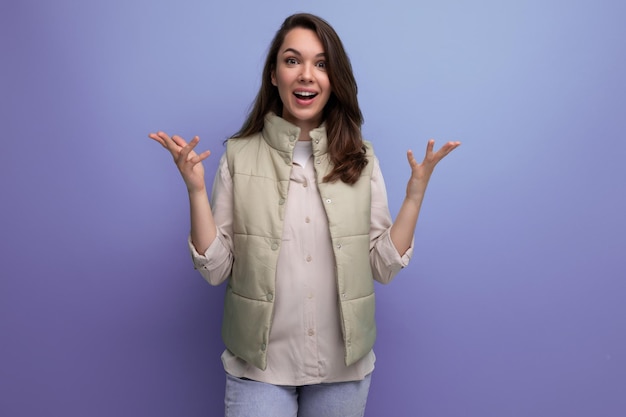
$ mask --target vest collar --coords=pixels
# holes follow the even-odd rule
[[[265,122],[262,134],[265,141],[273,148],[279,151],[292,154],[294,147],[295,141],[297,141],[300,133],[300,128],[273,113],[268,113],[265,118]],[[309,135],[312,140],[313,155],[318,156],[326,153],[328,148],[328,142],[326,133],[325,122],[321,126],[310,131]]]

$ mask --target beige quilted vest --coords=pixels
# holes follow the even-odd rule
[[[263,132],[244,139],[230,139],[227,144],[227,159],[233,181],[234,215],[233,223],[234,239],[234,262],[226,293],[222,331],[222,336],[226,346],[232,353],[263,371],[267,367],[266,354],[271,324],[275,289],[276,266],[281,243],[285,206],[288,191],[294,145],[299,136],[299,128],[270,113],[266,118]],[[372,153],[370,144],[366,142],[370,160],[356,184],[350,186],[342,182],[326,183],[322,181],[331,168],[327,153],[327,141],[325,128],[321,127],[310,132],[318,187],[327,215],[336,263],[336,274],[345,351],[345,363],[349,366],[361,358],[371,350],[376,337],[374,287],[369,258],[369,233],[370,229]]]

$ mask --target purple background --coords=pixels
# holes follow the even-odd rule
[[[433,1],[341,2],[335,0],[254,2],[103,0],[2,0],[0,7],[0,88],[1,146],[0,416],[219,416],[224,412],[220,327],[223,287],[211,288],[192,267],[186,247],[188,211],[184,185],[166,152],[146,137],[148,132],[159,129],[185,136],[201,135],[201,148],[215,152],[207,167],[210,182],[225,138],[237,130],[257,89],[265,50],[285,15],[305,9],[329,19],[341,36],[354,64],[365,118],[364,134],[375,145],[387,182],[391,211],[397,214],[408,173],[404,152],[410,147],[422,154],[427,138],[464,141],[462,147],[441,163],[432,180],[417,231],[415,259],[388,287],[378,286],[378,360],[366,416],[521,417],[610,417],[626,415],[626,179],[626,3],[619,1]]]

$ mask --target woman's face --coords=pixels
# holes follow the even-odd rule
[[[302,28],[294,28],[288,32],[277,54],[276,70],[272,74],[272,84],[277,87],[283,106],[283,118],[304,130],[310,130],[319,126],[322,122],[323,110],[330,97],[331,91],[330,83],[326,69],[326,60],[324,48],[320,40],[313,30]]]

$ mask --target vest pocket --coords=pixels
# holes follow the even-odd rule
[[[351,300],[341,301],[341,307],[343,322],[344,336],[344,340],[346,352],[346,364],[349,366],[366,355],[372,348],[376,338],[375,309],[375,295],[373,293],[367,296]]]
[[[265,369],[266,365],[266,358],[265,354],[268,341],[272,310],[272,303],[247,298],[236,294],[228,285],[224,305],[224,310],[222,330],[222,337],[227,348],[235,355],[258,368]]]

